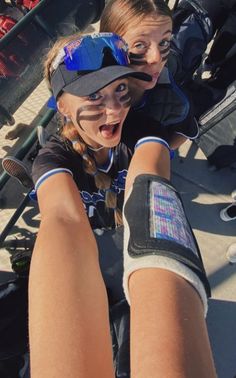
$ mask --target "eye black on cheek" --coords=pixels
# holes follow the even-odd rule
[[[170,51],[170,47],[167,48],[161,51],[161,56],[162,62],[166,62],[168,60],[168,56]]]
[[[146,54],[137,54],[130,52],[129,54],[129,58],[132,59],[143,59],[145,55]]]
[[[120,97],[120,102],[122,103],[123,107],[127,108],[128,107],[131,105],[131,97],[129,92],[128,91],[125,95]]]
[[[145,59],[144,60],[145,54],[137,54],[131,53],[129,54],[130,62],[131,64],[136,65],[145,65],[147,63]]]
[[[170,46],[169,46],[165,48],[160,51],[161,55],[165,54],[170,51]]]
[[[103,114],[102,110],[104,109],[104,105],[87,105],[78,109],[76,114],[76,118],[77,122],[83,120],[90,120],[92,121],[100,119],[103,115]],[[82,111],[83,113],[85,111],[92,111],[96,114],[88,115],[81,115]]]

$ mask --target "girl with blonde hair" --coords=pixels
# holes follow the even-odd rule
[[[124,292],[131,309],[131,377],[215,377],[214,368],[204,317],[207,307],[207,297],[210,292],[199,250],[185,215],[180,198],[170,182],[170,150],[167,142],[158,135],[156,127],[147,118],[128,116],[131,99],[129,89],[129,77],[149,81],[150,77],[129,67],[127,47],[123,39],[112,33],[102,33],[73,38],[62,42],[51,51],[46,62],[46,70],[56,106],[63,120],[62,134],[51,137],[34,161],[33,174],[41,215],[41,223],[31,262],[29,284],[29,335],[32,378],[53,377],[112,378],[116,373],[113,364],[109,320],[109,306],[114,305],[124,298],[120,280],[118,293],[111,283],[123,275]],[[114,246],[98,248],[95,236],[124,229],[124,271],[112,273],[113,268],[122,266],[122,250],[114,251]],[[137,131],[129,145],[122,133],[123,124]],[[106,273],[100,256],[106,253]],[[156,202],[156,198],[162,198],[161,206]],[[124,228],[118,226],[123,220]]]

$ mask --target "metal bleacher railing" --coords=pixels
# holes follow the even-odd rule
[[[33,9],[25,15],[16,24],[0,41],[0,51],[3,51],[5,47],[9,45],[14,38],[19,35],[19,34],[40,12],[51,0],[41,0],[41,2]],[[36,141],[37,135],[36,129],[34,129],[18,151],[15,156],[20,159],[23,159],[29,150]],[[53,116],[53,111],[49,110],[43,117],[40,123],[43,127],[47,125],[50,121]],[[2,189],[10,177],[7,173],[3,172],[0,177],[0,190]]]
[[[84,29],[88,24],[96,22],[99,20],[102,10],[105,4],[104,0],[87,1],[87,0],[80,1],[74,0],[67,2],[67,0],[41,0],[37,5],[20,19],[16,24],[0,41],[0,52],[9,46],[25,29],[31,25],[33,27],[32,31],[37,33],[37,38],[39,35],[40,42],[43,41],[41,50],[48,46],[48,44],[59,36],[74,31],[78,31]],[[16,106],[3,103],[1,102],[5,100],[6,96],[0,98],[0,103],[5,107],[7,111],[11,113],[12,109],[17,109],[21,104],[25,98],[36,86],[40,82],[42,75],[39,67],[35,75],[30,78],[30,72],[27,73],[27,77],[22,76],[20,85],[24,88],[20,92],[19,96],[15,98]],[[21,146],[15,155],[19,159],[23,159],[37,139],[37,132],[35,128]],[[47,126],[54,114],[54,110],[47,110],[40,121],[39,125],[43,127]],[[0,176],[0,191],[4,186],[10,177],[4,171]],[[41,64],[36,51],[34,61],[32,66],[38,66]],[[12,88],[8,89],[8,97],[11,92],[15,93],[17,81],[15,81]],[[69,17],[68,23],[63,23],[67,17]],[[4,83],[5,88],[8,84],[5,78]],[[40,50],[40,43],[37,49]],[[63,29],[59,26],[63,24]],[[27,81],[27,87],[24,86]],[[32,84],[28,84],[31,80]],[[0,91],[4,93],[4,89]]]
[[[0,41],[0,53],[12,43],[16,40],[17,36],[24,31],[29,25],[33,25],[33,31],[39,32],[43,48],[47,47],[50,42],[61,35],[71,34],[72,32],[81,31],[90,24],[98,21],[105,4],[105,0],[96,0],[87,2],[87,0],[72,0],[69,2],[66,0],[41,0],[37,5],[20,19],[16,24]],[[15,154],[14,157],[21,160],[25,157],[37,140],[37,126],[46,127],[53,118],[55,111],[49,108],[43,115],[39,123],[34,128]],[[4,102],[3,105],[9,112],[18,108],[26,97],[37,85],[41,81],[42,73],[39,66],[37,71],[37,77],[30,77],[31,68],[28,77],[21,79],[28,82],[32,78],[32,84],[24,87],[24,81],[20,94],[16,99],[17,105],[8,107]],[[28,192],[0,234],[0,248],[4,241],[29,202],[30,201],[29,192]],[[0,176],[0,192],[10,177],[5,171]],[[15,93],[17,82],[10,79],[10,84],[13,83],[12,87],[7,87],[9,97],[9,93]],[[3,93],[8,83],[5,79],[0,81],[0,88],[3,82],[3,90],[0,92]],[[40,59],[38,59],[36,53],[36,60],[34,57],[33,65],[40,66]],[[1,106],[6,96],[2,95],[0,99]],[[35,44],[34,49],[40,49],[40,45]]]
[[[32,21],[49,2],[51,0],[42,0],[39,4],[22,18],[0,41],[0,52],[26,27],[24,26],[28,25]],[[0,237],[0,246],[2,245],[12,228],[22,213],[29,202],[31,197],[27,194],[21,202],[16,210],[2,231]],[[28,137],[21,146],[15,155],[15,157],[22,160],[36,141],[37,137],[37,128],[35,127]],[[41,120],[39,124],[43,127],[46,127],[54,115],[54,111],[50,109],[46,111]],[[10,177],[6,172],[3,172],[0,177],[0,190],[2,189]],[[47,32],[45,22],[44,24],[44,28],[46,32]],[[48,34],[51,36],[50,31]]]

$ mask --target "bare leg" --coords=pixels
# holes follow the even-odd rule
[[[203,378],[216,377],[212,355],[204,317],[203,306],[197,291],[185,280],[176,274],[164,269],[154,268],[138,269],[132,273],[128,281],[131,309],[131,376],[135,378],[149,377],[183,378]],[[127,180],[127,192],[138,174],[147,173],[155,174],[168,179],[170,174],[169,153],[165,146],[149,143],[139,147],[136,151],[129,169]]]

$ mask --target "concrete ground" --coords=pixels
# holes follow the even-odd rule
[[[187,141],[179,150],[172,164],[172,179],[183,199],[186,211],[198,241],[212,289],[212,297],[209,302],[209,309],[207,317],[207,322],[218,375],[219,378],[231,378],[236,377],[236,329],[235,325],[236,313],[236,264],[229,264],[226,255],[226,250],[231,243],[236,242],[236,221],[224,222],[219,217],[219,211],[231,201],[231,191],[236,188],[236,169],[228,168],[216,171],[211,170],[205,157],[195,144]],[[26,125],[20,128],[4,126],[0,131],[0,159],[9,154],[14,154],[18,149],[34,126],[39,122],[40,117],[45,109],[45,102],[49,95],[46,86],[43,81],[15,113],[16,124],[21,123]],[[9,219],[27,192],[17,181],[11,178],[0,193],[0,223],[1,233]],[[40,220],[36,203],[30,202],[23,214],[13,228],[9,239],[18,238],[32,239],[37,231]],[[0,281],[4,282],[13,275],[9,258],[13,252],[3,247],[0,251]],[[6,139],[8,132],[15,133],[12,140]],[[50,129],[55,129],[55,122],[50,124]],[[30,166],[30,162],[25,158],[26,163]]]

